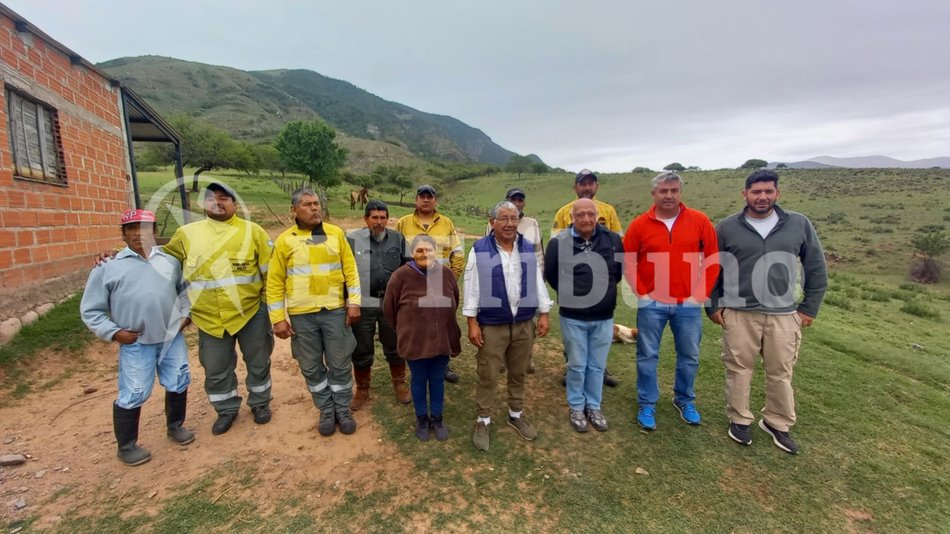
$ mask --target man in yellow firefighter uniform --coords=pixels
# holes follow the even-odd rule
[[[350,326],[360,319],[361,292],[357,265],[344,230],[323,221],[321,205],[315,191],[303,187],[294,192],[291,199],[296,224],[284,232],[276,239],[267,277],[267,304],[275,335],[283,339],[291,337],[291,352],[298,363],[315,405],[320,413],[317,426],[320,434],[326,436],[333,435],[338,424],[341,433],[352,434],[356,429],[356,423],[351,414],[350,405],[353,395],[352,363],[351,355],[357,344]]]
[[[255,423],[264,425],[271,420],[270,402],[271,398],[270,359],[274,343],[271,326],[262,302],[262,292],[270,258],[272,244],[265,230],[256,224],[236,216],[236,193],[223,183],[211,183],[205,192],[204,207],[207,219],[179,227],[163,250],[180,261],[191,307],[191,318],[199,331],[199,360],[205,371],[205,390],[218,416],[212,427],[212,433],[218,435],[228,432],[237,416],[242,399],[238,394],[236,373],[237,355],[235,344],[239,344],[247,370],[248,404],[252,410]]]

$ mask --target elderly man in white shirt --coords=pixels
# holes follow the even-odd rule
[[[490,442],[489,431],[498,375],[503,366],[507,368],[508,410],[507,422],[523,439],[534,440],[538,434],[524,415],[525,377],[535,337],[544,337],[548,330],[548,314],[552,305],[535,253],[534,244],[518,233],[519,209],[508,200],[499,203],[492,209],[490,219],[492,230],[489,235],[476,241],[470,253],[464,276],[463,315],[467,316],[469,341],[479,349],[476,356],[478,377],[476,392],[477,418],[472,442],[478,450],[487,450]],[[536,324],[533,318],[539,313]]]

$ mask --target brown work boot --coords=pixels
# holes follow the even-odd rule
[[[351,411],[357,411],[369,401],[370,396],[369,394],[371,378],[371,366],[364,369],[354,368],[356,388],[350,406]]]
[[[389,364],[394,390],[398,403],[407,404],[411,402],[412,398],[410,390],[406,385],[406,365],[405,361],[401,360]]]

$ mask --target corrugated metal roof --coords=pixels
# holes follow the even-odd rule
[[[180,144],[181,137],[165,120],[128,87],[122,86],[121,88],[126,113],[128,118],[131,137],[133,141],[152,142],[168,142]]]

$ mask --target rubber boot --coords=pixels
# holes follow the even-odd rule
[[[354,368],[355,381],[356,385],[356,390],[351,401],[350,408],[353,411],[357,411],[367,403],[370,397],[369,393],[371,380],[371,366],[364,369]]]
[[[187,396],[187,389],[179,393],[175,393],[166,391],[165,400],[165,409],[167,425],[167,436],[180,445],[187,445],[195,440],[195,433],[183,427],[186,414]]]
[[[138,446],[137,442],[141,407],[130,409],[124,409],[113,403],[113,416],[114,430],[118,447],[117,455],[124,464],[131,466],[137,466],[150,460],[151,456],[147,450]]]
[[[405,361],[402,360],[389,363],[390,370],[395,394],[398,402],[402,404],[409,404],[412,400],[411,392],[406,384],[406,365]]]

